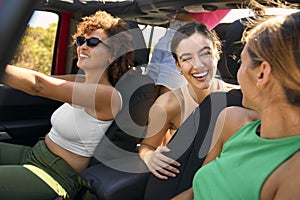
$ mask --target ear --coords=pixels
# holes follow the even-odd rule
[[[268,62],[264,61],[263,61],[257,69],[257,84],[256,84],[258,88],[262,88],[269,80],[270,82],[271,70],[271,66]]]
[[[176,60],[175,63],[177,69],[180,73],[181,75],[182,73],[182,69],[180,65]]]
[[[214,54],[218,62],[219,60],[220,62],[221,57],[219,56],[221,56],[219,52],[216,50],[215,50]]]

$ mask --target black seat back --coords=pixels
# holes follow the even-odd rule
[[[230,73],[232,81],[236,81],[237,76],[237,72],[240,66],[240,55],[242,51],[244,45],[241,41],[243,33],[246,27],[244,24],[247,19],[246,18],[242,18],[235,21],[228,26],[227,29],[225,37],[225,42],[223,47],[223,51],[225,60],[225,63]]]
[[[144,200],[154,200],[152,199],[168,200],[185,190],[191,187],[194,174],[201,166],[208,152],[210,145],[216,120],[221,110],[228,106],[241,106],[241,94],[239,90],[233,90],[227,93],[219,92],[213,93],[204,100],[186,120],[177,131],[172,139],[167,146],[172,150],[167,155],[181,163],[180,172],[176,178],[170,178],[167,180],[162,180],[157,178],[151,174],[149,178],[145,193]]]
[[[220,38],[222,42],[222,53],[220,59],[218,63],[218,73],[224,81],[233,84],[237,84],[237,72],[240,66],[240,54],[243,48],[243,45],[241,41],[243,33],[246,27],[245,23],[248,18],[242,18],[230,23],[222,23],[215,27],[214,29]]]
[[[136,22],[134,22],[126,21],[130,29],[129,32],[132,36],[135,44],[134,49],[135,47],[135,51],[134,64],[136,67],[148,64],[149,58],[149,49],[146,44],[142,31],[139,27]]]
[[[128,153],[137,153],[137,144],[141,141],[145,134],[147,126],[148,114],[150,108],[154,101],[154,84],[151,78],[147,75],[143,75],[136,71],[130,71],[125,74],[114,87],[121,93],[122,99],[122,108],[100,142],[95,151],[94,156],[97,159],[101,162],[118,158],[122,158]]]
[[[131,199],[139,199],[143,194],[147,180],[149,175],[146,167],[139,157],[137,150],[137,145],[144,137],[147,126],[148,114],[150,108],[154,101],[154,84],[151,78],[147,75],[143,75],[136,71],[131,71],[124,74],[115,87],[121,93],[122,99],[122,108],[98,145],[95,151],[93,162],[89,168],[80,173],[80,177],[83,185],[85,186],[81,195],[78,199],[84,199],[88,195],[97,198],[98,200],[105,199],[122,199],[125,195]],[[134,185],[141,182],[142,184]]]

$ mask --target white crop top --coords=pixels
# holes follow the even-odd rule
[[[91,157],[93,154],[96,147],[100,141],[111,124],[113,120],[105,121],[99,120],[93,117],[86,112],[84,108],[76,108],[67,103],[65,103],[60,107],[52,114],[51,121],[52,127],[48,135],[51,139],[54,142],[63,148],[76,154],[87,157]]]

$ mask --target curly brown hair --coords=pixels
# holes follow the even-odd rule
[[[109,38],[106,42],[109,46],[109,49],[114,59],[114,60],[109,66],[109,79],[110,83],[114,86],[121,77],[124,74],[128,71],[131,70],[134,64],[134,46],[132,36],[128,32],[129,28],[125,21],[118,17],[115,17],[108,13],[100,10],[95,13],[94,15],[83,17],[81,22],[77,25],[77,32],[73,36],[74,41],[77,36],[81,36],[85,34],[89,34],[98,29],[102,29]]]

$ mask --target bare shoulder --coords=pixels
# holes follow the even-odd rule
[[[176,113],[180,112],[180,108],[181,104],[183,97],[182,99],[182,94],[180,90],[175,90],[173,91],[169,91],[159,96],[154,103],[155,106],[158,106],[163,108],[169,112],[173,112]]]
[[[222,129],[223,138],[223,142],[224,142],[236,132],[241,128],[247,124],[260,118],[260,116],[258,112],[243,107],[235,106],[231,106],[222,110],[218,118],[217,125],[222,127],[218,129]]]
[[[248,123],[253,121],[259,119],[259,114],[256,112],[252,110],[241,107],[235,106],[230,106],[232,107],[227,107],[222,110],[219,115],[217,119],[213,134],[211,145],[208,155],[203,164],[204,165],[210,162],[216,158],[218,156],[219,156],[222,150],[223,146],[229,138],[235,134],[239,129]]]
[[[300,185],[300,175],[299,171],[300,167],[300,151],[296,153],[281,166],[279,170],[280,173],[278,181],[279,181],[279,185],[277,190],[275,194],[275,198],[273,199],[299,199],[300,193],[300,189],[299,191]]]
[[[224,115],[226,121],[234,122],[236,123],[231,123],[229,124],[234,124],[238,126],[240,128],[250,122],[260,119],[260,117],[259,113],[253,110],[246,108],[238,106],[231,106],[226,108],[221,111],[220,115]]]

